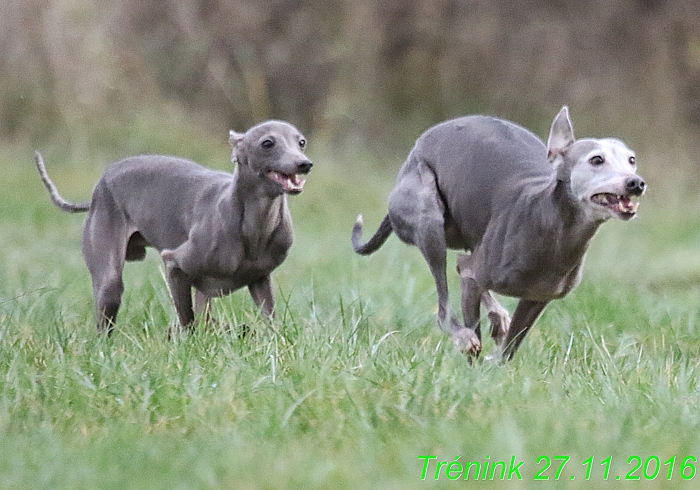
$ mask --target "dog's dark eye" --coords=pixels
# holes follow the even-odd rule
[[[603,157],[599,155],[596,155],[589,160],[589,163],[594,166],[598,166],[602,165],[605,161]]]
[[[299,145],[301,149],[304,149],[307,143],[305,139],[301,139],[299,142]]]
[[[269,139],[267,139],[263,141],[261,145],[264,149],[271,149],[274,145],[274,141]]]
[[[635,166],[636,164],[636,160],[634,156],[631,156],[629,159],[629,161],[630,165]]]

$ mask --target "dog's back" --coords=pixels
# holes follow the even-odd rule
[[[175,157],[159,155],[141,155],[127,158],[109,165],[93,192],[103,196],[92,201],[98,206],[114,206],[111,212],[120,214],[135,230],[139,230],[149,244],[159,250],[166,248],[175,248],[187,239],[194,217],[199,215],[196,209],[200,206],[208,207],[213,200],[233,184],[233,174],[211,170],[191,161]],[[104,195],[109,193],[109,199]]]
[[[442,123],[426,131],[418,140],[411,155],[427,163],[436,176],[438,189],[445,202],[447,218],[458,225],[465,242],[457,247],[470,249],[479,242],[491,218],[494,207],[503,201],[512,202],[521,192],[548,184],[554,177],[554,170],[547,160],[547,149],[543,142],[531,132],[513,123],[488,116],[467,116]]]

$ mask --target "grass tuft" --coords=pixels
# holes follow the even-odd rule
[[[304,194],[292,200],[296,241],[289,258],[274,275],[278,316],[272,323],[260,317],[245,290],[213,302],[214,324],[197,324],[193,334],[167,337],[176,317],[157,256],[151,252],[144,263],[129,264],[125,273],[126,292],[115,333],[110,339],[95,332],[89,275],[80,256],[80,218],[53,210],[31,167],[7,165],[12,184],[2,188],[0,253],[5,265],[0,274],[0,488],[415,488],[435,485],[435,460],[427,481],[421,481],[422,455],[435,455],[439,461],[524,461],[521,483],[509,482],[513,488],[528,488],[541,466],[539,456],[568,455],[571,459],[561,474],[566,487],[587,487],[603,481],[601,461],[612,455],[612,477],[630,472],[629,456],[678,458],[672,481],[685,483],[678,470],[683,457],[700,454],[700,339],[698,323],[700,262],[680,263],[697,252],[700,220],[684,214],[682,230],[669,227],[669,209],[644,207],[639,221],[607,224],[597,237],[587,260],[583,284],[569,297],[551,304],[509,365],[481,359],[470,366],[436,325],[436,298],[430,274],[419,253],[393,238],[370,258],[353,255],[348,236],[357,212],[365,213],[368,230],[381,219],[384,203],[375,196],[391,187],[391,178],[349,188],[337,167],[318,165]],[[665,488],[667,466],[644,488]],[[450,275],[454,307],[458,310],[458,277]],[[595,456],[590,482],[585,482],[585,459]],[[72,167],[63,167],[62,179],[71,180]],[[503,299],[512,312],[514,301]],[[487,338],[486,353],[494,346]],[[554,467],[545,474],[554,479]]]

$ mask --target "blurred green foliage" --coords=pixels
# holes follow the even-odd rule
[[[404,153],[419,133],[440,120],[466,113],[484,112],[510,118],[542,134],[561,104],[569,104],[580,128],[587,134],[617,134],[636,147],[692,145],[700,125],[700,23],[694,0],[599,0],[588,2],[569,0],[386,0],[275,0],[267,2],[252,0],[127,0],[116,2],[93,0],[11,0],[0,2],[0,135],[5,140],[24,139],[35,145],[56,142],[69,148],[112,146],[150,111],[166,119],[172,114],[212,134],[223,133],[228,126],[241,130],[270,117],[290,120],[305,132],[339,147],[356,148],[358,140],[370,148]]]

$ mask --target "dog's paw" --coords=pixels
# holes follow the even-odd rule
[[[480,341],[474,330],[467,328],[463,328],[452,334],[452,339],[456,347],[460,349],[460,351],[469,356],[474,357],[478,356],[481,351],[482,346]]]
[[[490,323],[490,329],[491,335],[495,342],[499,347],[502,346],[509,330],[511,319],[507,311],[503,310],[504,311],[489,311],[488,316]]]

